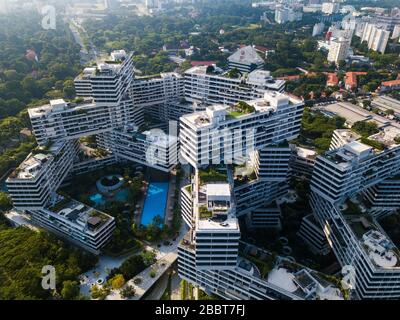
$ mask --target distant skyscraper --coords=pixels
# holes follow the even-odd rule
[[[323,30],[324,30],[325,24],[322,22],[318,23],[316,23],[313,28],[313,32],[312,35],[313,37],[318,35],[322,34]]]
[[[366,24],[361,39],[362,42],[366,41],[369,49],[379,52],[384,53],[390,36],[390,31],[386,30],[383,26],[379,26],[374,24]]]
[[[347,57],[350,45],[350,43],[349,39],[345,38],[338,38],[340,39],[335,39],[331,40],[330,46],[329,49],[328,58],[327,58],[329,62],[334,62],[335,64],[339,64],[339,62],[345,60]]]

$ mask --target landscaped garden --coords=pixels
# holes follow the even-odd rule
[[[116,222],[116,228],[110,241],[104,248],[103,251],[111,255],[118,255],[128,251],[136,250],[141,247],[141,242],[136,238],[132,228],[134,221],[134,208],[141,199],[144,193],[143,188],[144,174],[131,165],[121,166],[115,165],[99,170],[76,176],[72,180],[69,186],[62,188],[60,193],[68,196],[95,208],[98,208],[114,217]],[[96,186],[96,182],[100,180],[106,184],[119,183],[123,177],[123,183],[120,188],[108,194],[101,194]]]
[[[249,114],[255,111],[255,108],[252,106],[243,101],[239,101],[238,103],[231,107],[228,113],[229,116],[236,118],[244,115]]]

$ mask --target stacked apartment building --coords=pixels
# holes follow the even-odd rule
[[[299,100],[282,93],[265,93],[263,98],[247,101],[245,106],[239,104],[230,106],[216,105],[208,106],[206,110],[182,116],[180,122],[181,155],[191,167],[193,171],[193,178],[189,185],[183,187],[181,193],[183,218],[190,229],[178,247],[178,270],[181,277],[209,293],[228,299],[309,299],[322,298],[323,294],[332,289],[329,284],[321,285],[321,281],[313,279],[312,272],[301,267],[289,274],[290,279],[286,285],[278,281],[280,274],[286,270],[280,258],[272,264],[272,269],[267,275],[245,257],[258,251],[264,259],[272,259],[271,254],[241,242],[238,217],[248,213],[253,228],[278,227],[280,212],[275,200],[282,195],[278,189],[287,190],[287,180],[291,150],[287,141],[296,138],[300,129],[299,123],[304,104]],[[301,274],[307,274],[310,280],[310,291],[295,279]],[[250,163],[253,180],[243,177]],[[258,191],[254,186],[261,186]]]
[[[73,174],[80,174],[122,161],[133,161],[168,173],[178,162],[178,152],[177,125],[167,125],[167,120],[178,120],[182,115],[202,110],[212,103],[232,103],[249,99],[262,97],[266,90],[282,91],[284,85],[284,81],[275,81],[267,71],[261,70],[234,80],[223,74],[210,75],[206,72],[193,76],[190,70],[184,74],[166,73],[150,78],[135,78],[132,55],[122,50],[112,51],[109,58],[83,70],[74,81],[77,97],[76,102],[67,102],[62,99],[51,100],[48,104],[29,109],[28,112],[38,146],[10,176],[7,180],[7,186],[13,201],[15,208],[29,212],[36,223],[74,242],[92,252],[99,253],[101,247],[108,241],[115,226],[114,218],[84,205],[74,200],[61,197],[56,190]],[[105,156],[93,157],[82,156],[79,139],[88,136],[96,136],[97,146],[105,150]],[[162,126],[144,129],[144,113],[155,117],[162,121]]]
[[[354,282],[352,286],[355,296],[364,299],[390,299],[399,298],[400,292],[400,268],[398,250],[376,220],[397,207],[398,184],[396,178],[400,169],[400,145],[396,142],[400,133],[399,129],[393,126],[387,126],[372,136],[358,140],[356,135],[345,134],[341,132],[336,132],[330,151],[317,157],[313,172],[311,183],[311,204],[314,214],[338,260],[344,266],[351,266],[354,270]]]

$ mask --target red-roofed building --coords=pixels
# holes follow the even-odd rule
[[[357,80],[357,76],[361,75],[365,75],[368,73],[366,72],[346,72],[345,81],[345,88],[348,90],[353,90],[357,88],[358,84]]]
[[[400,79],[397,80],[387,81],[382,82],[381,85],[380,90],[381,92],[393,90],[400,90]]]
[[[328,87],[337,86],[339,82],[339,81],[338,77],[336,73],[329,73],[325,74],[327,75],[327,80],[326,84]]]
[[[216,64],[216,61],[191,61],[191,65],[194,67],[195,66],[208,66]]]
[[[276,78],[279,80],[291,81],[295,81],[300,79],[300,75],[290,75],[286,76]]]

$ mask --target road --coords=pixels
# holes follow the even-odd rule
[[[81,58],[81,64],[86,65],[89,61],[97,60],[98,56],[98,52],[96,48],[88,36],[87,32],[78,20],[71,18],[69,20],[69,26],[75,40],[75,42],[81,46],[81,52],[80,50]],[[85,42],[81,35],[83,34],[88,43],[89,49],[85,43]]]

